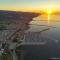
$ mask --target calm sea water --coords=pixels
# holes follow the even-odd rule
[[[49,21],[48,19],[48,15],[42,15],[34,18],[33,19],[29,24],[31,24],[29,26],[30,28],[26,31],[31,32],[36,32],[44,30],[43,29],[49,28],[51,29],[44,32],[43,33],[49,37],[53,38],[57,40],[60,40],[60,15],[50,15]]]
[[[29,32],[38,32],[48,28],[51,28],[49,30],[42,32],[43,36],[49,39],[48,42],[49,40],[47,47],[34,46],[28,45],[30,46],[25,46],[25,50],[26,54],[25,56],[25,60],[49,60],[50,58],[60,58],[60,15],[48,15],[50,16],[46,15],[43,15],[36,17],[32,19],[33,20],[29,23],[29,27],[31,27],[26,31]],[[54,59],[56,60],[58,59]]]

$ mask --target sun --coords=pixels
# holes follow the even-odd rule
[[[49,8],[45,10],[45,15],[47,16],[48,24],[49,26],[50,22],[51,16],[53,13],[54,12],[53,9]]]
[[[53,11],[50,9],[48,9],[47,12],[49,14],[51,14]]]
[[[48,14],[52,14],[53,13],[53,9],[47,9],[45,12]]]
[[[47,9],[46,13],[47,13],[48,24],[50,24],[50,19],[53,12],[53,10],[51,9]]]

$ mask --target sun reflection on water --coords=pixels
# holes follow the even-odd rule
[[[52,15],[48,14],[48,26],[50,23],[50,16]]]
[[[50,9],[47,10],[48,20],[48,24],[49,26],[50,22],[51,15],[53,11]]]

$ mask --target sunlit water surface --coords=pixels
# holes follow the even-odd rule
[[[26,31],[29,32],[37,32],[47,28],[50,28],[50,30],[46,31],[47,32],[43,33],[50,37],[56,39],[58,39],[59,41],[60,37],[60,15],[50,15],[48,20],[48,15],[40,15],[40,16],[33,18],[33,20],[29,23],[30,25],[29,26],[30,28]]]

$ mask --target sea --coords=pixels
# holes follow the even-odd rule
[[[31,20],[33,21],[30,21],[28,27],[29,25],[29,29],[25,31],[28,32],[33,32],[31,33],[36,32],[41,32],[41,35],[39,36],[42,36],[42,41],[43,39],[47,41],[47,44],[40,45],[42,44],[37,45],[29,44],[31,45],[27,44],[29,45],[24,45],[24,49],[25,53],[24,56],[24,60],[60,60],[60,15],[50,15],[52,14],[48,15],[49,14],[45,15],[41,15],[37,17],[35,17]],[[35,37],[34,36],[34,38],[35,38]],[[29,42],[29,39],[28,40]],[[37,39],[36,40],[37,42]]]

